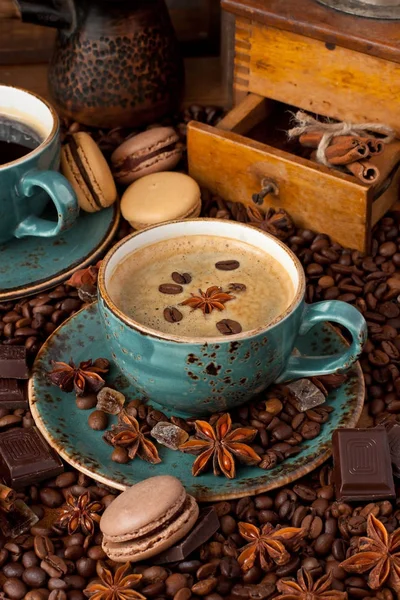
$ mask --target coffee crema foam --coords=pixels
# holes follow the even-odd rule
[[[168,334],[193,338],[222,337],[215,324],[224,319],[229,319],[239,322],[243,332],[265,327],[285,311],[294,298],[294,288],[291,278],[283,266],[273,257],[264,251],[244,242],[229,238],[204,235],[194,235],[165,240],[141,248],[132,252],[114,269],[107,287],[111,299],[124,314],[146,327]],[[204,293],[210,286],[218,286],[236,298],[226,302],[224,310],[215,309],[209,314],[204,315],[202,310],[179,305],[193,294],[198,297],[200,288]],[[183,292],[172,295],[159,292],[159,284],[173,284],[172,272],[189,273],[192,278],[190,283],[182,284]],[[183,315],[182,321],[171,323],[165,320],[163,313],[166,307],[176,307]],[[236,259],[240,265],[236,270],[225,271],[215,268],[216,262]],[[230,291],[229,286],[232,282],[246,285],[245,291]]]

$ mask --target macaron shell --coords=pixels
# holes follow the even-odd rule
[[[69,147],[66,145],[61,148],[61,172],[71,184],[74,190],[78,200],[78,203],[81,209],[87,212],[94,212],[100,209],[96,208],[94,211],[92,207],[93,202],[90,191],[87,187],[73,158]]]
[[[149,478],[133,486],[118,496],[110,506],[104,511],[100,523],[100,529],[110,542],[122,542],[149,534],[170,520],[182,507],[187,499],[186,491],[179,480],[172,476],[167,475]]]
[[[103,207],[107,207],[114,203],[117,198],[117,189],[111,171],[105,158],[98,146],[91,136],[84,132],[79,132],[73,135],[78,147],[78,153],[94,188],[100,199]]]
[[[138,180],[129,186],[123,195],[121,201],[121,210],[124,217],[131,225],[137,229],[167,221],[176,219],[199,216],[201,207],[201,196],[200,189],[196,181],[188,175],[176,172],[162,172],[146,176]]]
[[[181,539],[192,529],[196,522],[199,514],[199,508],[195,499],[191,496],[187,496],[187,508],[178,518],[163,529],[154,534],[137,541],[128,541],[118,544],[109,541],[107,537],[103,538],[102,548],[109,558],[117,562],[136,562],[156,555],[172,546]]]
[[[151,158],[145,161],[127,175],[126,176],[117,178],[118,182],[125,185],[137,180],[142,177],[153,173],[171,170],[177,166],[182,156],[182,148],[176,148]]]

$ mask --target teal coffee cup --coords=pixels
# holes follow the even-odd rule
[[[213,412],[227,411],[247,401],[273,383],[333,373],[346,369],[357,360],[367,336],[367,328],[364,318],[357,309],[346,303],[334,300],[307,305],[305,301],[306,280],[302,266],[291,250],[274,237],[250,226],[225,220],[199,219],[160,224],[135,233],[125,238],[110,250],[101,265],[99,275],[99,308],[106,336],[115,360],[129,381],[135,385],[139,393],[174,414],[198,416]],[[153,330],[125,315],[115,303],[109,293],[110,281],[117,267],[132,253],[146,246],[166,240],[192,236],[219,236],[226,239],[226,244],[229,249],[229,240],[239,240],[255,247],[278,261],[284,276],[291,279],[293,292],[285,311],[268,324],[260,323],[256,329],[235,334],[203,338],[189,338]],[[352,342],[344,352],[324,357],[298,356],[292,353],[298,337],[306,333],[317,323],[322,321],[331,321],[345,327],[352,336]],[[189,284],[185,288],[188,294],[193,291]],[[158,260],[162,261],[161,247]]]
[[[0,84],[0,245],[14,238],[21,238],[27,236],[53,237],[72,226],[78,215],[78,205],[76,197],[69,183],[58,171],[60,159],[60,132],[58,116],[52,106],[43,99],[25,90]],[[57,216],[53,222],[40,217],[50,199],[54,203]]]

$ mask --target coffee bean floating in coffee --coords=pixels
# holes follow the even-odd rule
[[[241,283],[230,283],[228,286],[228,290],[234,292],[242,292],[246,291],[247,288],[245,284]]]
[[[175,323],[181,321],[183,317],[182,313],[175,307],[168,307],[164,309],[163,314],[166,321],[171,323]]]
[[[166,283],[168,284],[162,284],[159,286],[159,290],[161,293],[174,295],[177,294],[181,293],[183,290],[182,286],[177,284],[170,284]]]
[[[235,260],[226,260],[222,261],[218,261],[216,264],[215,262],[215,266],[218,270],[227,271],[236,270],[240,265],[239,261]]]
[[[188,273],[182,273],[182,274],[175,271],[176,272],[173,272],[171,276],[174,281],[178,284],[187,284],[191,282],[192,278],[190,274]]]
[[[224,319],[216,323],[216,326],[219,332],[223,335],[234,335],[242,332],[242,327],[239,322],[229,319]]]

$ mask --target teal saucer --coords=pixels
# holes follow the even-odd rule
[[[96,213],[86,213],[81,211],[77,221],[69,230],[54,238],[27,237],[19,239],[14,239],[6,244],[0,246],[0,302],[30,295],[52,287],[66,280],[77,268],[83,268],[96,261],[106,249],[112,240],[117,230],[119,221],[119,206],[115,203],[113,206]],[[56,217],[49,206],[49,212],[43,216],[50,220]]]
[[[283,486],[313,470],[331,455],[331,435],[337,427],[355,427],[361,414],[364,398],[364,384],[361,368],[358,363],[351,369],[347,382],[328,396],[327,403],[334,408],[329,421],[323,425],[320,435],[316,439],[301,443],[303,450],[296,456],[288,459],[268,472],[256,467],[238,466],[236,479],[229,480],[222,476],[216,477],[210,471],[195,478],[191,473],[191,467],[195,457],[158,446],[162,463],[153,465],[136,458],[132,463],[123,465],[112,462],[110,458],[112,450],[102,439],[103,432],[93,431],[86,422],[91,411],[82,411],[76,407],[74,394],[64,393],[48,382],[46,374],[51,368],[51,360],[67,361],[71,359],[75,362],[104,357],[110,360],[112,365],[107,380],[124,393],[128,402],[139,396],[122,374],[113,360],[101,326],[96,302],[71,317],[50,336],[42,348],[35,362],[29,388],[30,407],[37,426],[49,443],[69,463],[82,472],[107,485],[122,490],[150,476],[168,474],[176,475],[191,494],[201,501],[212,501],[240,497],[259,493]],[[296,346],[301,353],[315,355],[331,354],[342,350],[346,343],[339,333],[330,325],[316,325],[306,336],[299,338]]]

